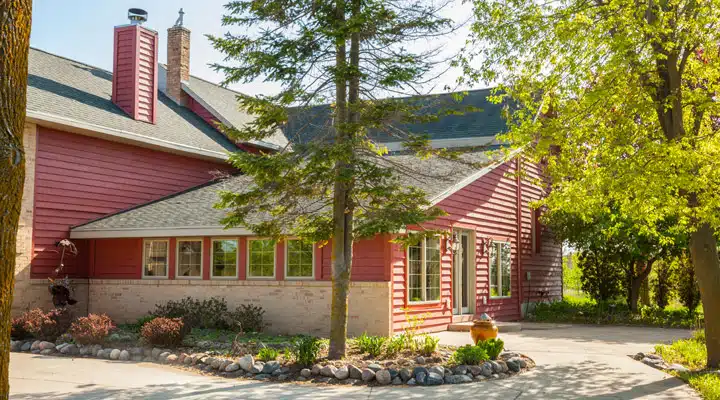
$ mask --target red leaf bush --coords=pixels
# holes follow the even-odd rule
[[[158,317],[144,324],[141,330],[141,336],[148,344],[166,347],[174,347],[178,346],[182,343],[185,333],[184,324],[182,318],[174,318]]]
[[[72,323],[69,332],[76,343],[84,345],[89,344],[102,344],[114,326],[110,317],[104,314],[89,314],[88,316],[79,318]]]
[[[18,327],[22,327],[29,335],[39,340],[53,341],[68,330],[72,321],[72,316],[69,310],[63,309],[54,309],[46,313],[38,308],[23,313],[18,319],[23,322],[18,321]]]
[[[21,317],[11,319],[11,338],[18,340],[26,339],[31,337],[31,334],[25,330],[24,323],[25,325],[25,320]]]

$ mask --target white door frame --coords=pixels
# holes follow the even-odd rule
[[[457,251],[453,251],[452,275],[452,295],[453,301],[452,310],[454,315],[474,314],[475,308],[476,287],[475,282],[475,235],[473,231],[460,229],[453,229],[453,235],[457,234],[460,244]],[[466,289],[467,302],[467,306],[462,308],[463,295],[463,285],[466,280],[464,275],[466,271],[462,264],[463,258],[463,254],[462,239],[464,235],[466,237],[467,249],[468,254],[466,256],[467,264],[467,281],[470,287]]]

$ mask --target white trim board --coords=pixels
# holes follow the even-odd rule
[[[70,235],[71,239],[117,238],[126,238],[143,237],[147,238],[160,237],[221,236],[241,236],[252,235],[254,233],[244,228],[234,228],[226,229],[216,226],[210,227],[179,227],[151,228],[135,229],[137,228],[84,230],[79,231],[71,230]]]

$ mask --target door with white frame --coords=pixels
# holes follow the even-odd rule
[[[468,314],[474,314],[473,310],[474,304],[473,300],[475,294],[474,253],[475,247],[474,232],[465,230],[457,229],[453,231],[453,257],[452,282],[453,314],[457,315]]]

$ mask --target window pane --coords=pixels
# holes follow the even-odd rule
[[[422,284],[422,249],[420,244],[409,246],[408,251],[408,295],[409,301],[423,301]]]
[[[510,244],[504,242],[501,246],[501,263],[502,285],[502,296],[511,296],[511,253]]]
[[[216,277],[233,277],[237,275],[237,241],[233,240],[217,240],[212,242],[213,248],[213,255],[212,259],[213,263],[212,268],[212,275]]]
[[[312,261],[313,247],[312,243],[306,243],[300,240],[289,240],[287,243],[287,273],[288,277],[312,277],[313,268]]]
[[[178,266],[177,273],[178,277],[201,277],[201,265],[202,261],[201,258],[202,241],[199,240],[195,241],[178,241]]]
[[[439,238],[426,238],[426,276],[425,280],[426,284],[426,301],[440,300],[440,243]]]
[[[270,240],[249,240],[249,249],[250,253],[249,258],[249,276],[254,277],[272,277],[274,274],[274,268],[275,252],[274,243]]]
[[[167,276],[168,248],[168,242],[164,241],[150,240],[152,241],[145,241],[144,247],[145,245],[144,253],[145,257],[144,262],[144,275],[149,277],[154,276],[160,276],[162,277]]]
[[[499,296],[498,273],[497,265],[498,263],[498,258],[497,251],[499,243],[493,242],[490,249],[489,262],[490,269],[489,267],[490,295],[493,296]]]

